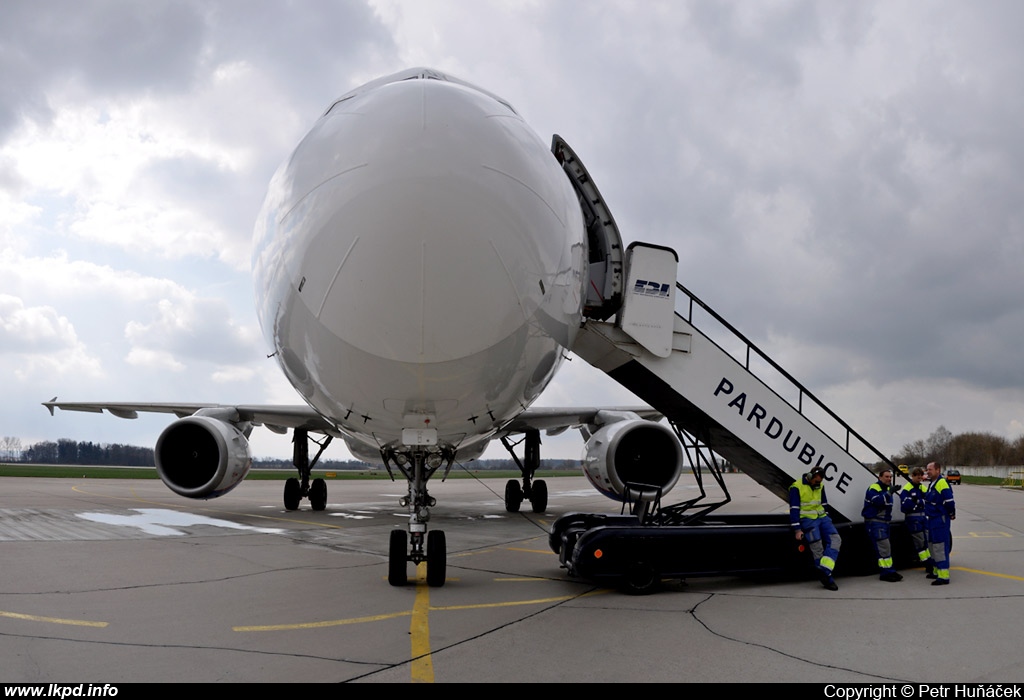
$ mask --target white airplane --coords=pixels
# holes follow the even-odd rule
[[[373,81],[340,97],[329,107],[274,176],[254,232],[253,272],[259,321],[278,363],[307,406],[44,402],[45,407],[136,417],[139,411],[173,413],[180,418],[162,432],[154,449],[159,476],[172,491],[192,499],[224,495],[242,481],[252,463],[247,438],[258,424],[280,433],[294,430],[294,462],[300,473],[284,485],[284,507],[293,511],[308,496],[313,510],[324,510],[328,492],[323,478],[310,481],[310,470],[333,438],[342,438],[354,456],[398,471],[408,480],[408,531],[392,530],[389,551],[389,583],[405,585],[407,562],[426,561],[428,584],[442,586],[447,572],[444,531],[426,529],[434,504],[426,485],[438,469],[477,458],[493,438],[503,442],[522,472],[522,481],[507,482],[505,507],[514,513],[526,497],[536,513],[547,508],[547,485],[533,478],[539,463],[540,430],[553,434],[577,426],[587,439],[585,472],[604,494],[621,498],[628,482],[656,483],[667,491],[677,480],[683,455],[677,438],[652,409],[530,409],[556,372],[585,317],[606,318],[615,312],[622,294],[622,247],[615,223],[578,158],[557,135],[550,151],[505,99],[440,72],[419,67]],[[324,435],[313,461],[308,458],[309,433]],[[525,442],[522,462],[512,449]]]

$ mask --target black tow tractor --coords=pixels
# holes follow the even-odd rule
[[[727,515],[692,520],[685,525],[659,525],[656,520],[643,521],[635,515],[610,515],[571,513],[554,522],[550,535],[551,546],[570,575],[615,587],[632,594],[646,594],[657,590],[663,578],[680,578],[776,572],[794,572],[809,568],[811,558],[800,551],[785,516]]]
[[[731,501],[715,454],[692,438],[683,442],[701,495],[684,502],[662,507],[660,488],[639,484],[627,484],[627,496],[620,514],[570,513],[555,520],[549,532],[549,544],[571,576],[583,578],[633,594],[648,594],[658,589],[662,579],[774,573],[809,578],[816,576],[812,557],[803,544],[796,541],[787,514],[722,514],[713,512]],[[863,524],[834,521],[843,541],[836,574],[878,573],[874,553]],[[893,552],[910,553],[909,535],[900,523],[892,523]],[[704,473],[711,474],[725,495],[721,501],[705,504]],[[897,557],[897,566],[913,565],[906,554]]]

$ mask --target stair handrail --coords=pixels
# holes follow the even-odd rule
[[[850,454],[850,436],[854,436],[865,447],[877,456],[884,463],[895,470],[895,464],[849,425],[794,377],[700,298],[677,281],[676,288],[689,298],[688,318],[676,312],[678,316],[697,328],[693,321],[693,308],[695,303],[730,332],[746,346],[745,369],[753,374],[750,365],[750,354],[752,350],[793,385],[799,391],[798,405],[794,407],[802,416],[813,423],[812,419],[803,413],[803,399],[805,395],[840,425],[846,432],[845,451]],[[768,388],[778,395],[792,407],[792,402],[780,395],[769,386]],[[714,340],[708,337],[711,342],[717,344]],[[725,352],[729,352],[719,346]]]

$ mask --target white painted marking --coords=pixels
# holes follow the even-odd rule
[[[286,530],[275,528],[259,528],[240,524],[225,520],[178,511],[163,509],[132,509],[139,515],[121,515],[109,513],[78,513],[77,517],[94,522],[137,528],[150,535],[159,536],[181,536],[188,533],[176,528],[204,525],[267,534],[283,534]]]

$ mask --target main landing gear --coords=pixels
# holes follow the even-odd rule
[[[524,434],[524,438],[518,442],[513,443],[506,437],[501,437],[501,442],[509,452],[522,474],[522,484],[513,479],[507,481],[504,495],[505,509],[511,513],[519,512],[523,500],[529,500],[534,513],[543,513],[547,509],[548,493],[546,482],[542,480],[534,480],[534,475],[540,464],[540,437],[539,430],[527,430]],[[520,442],[525,442],[523,462],[518,458],[513,449]]]
[[[409,509],[409,520],[408,533],[397,529],[390,532],[388,579],[390,586],[401,586],[407,583],[407,562],[427,562],[427,584],[432,587],[444,586],[446,578],[446,534],[438,529],[427,532],[427,523],[430,518],[430,510],[437,502],[427,491],[427,481],[442,465],[446,465],[445,474],[450,470],[454,457],[453,451],[426,452],[422,450],[398,451],[388,449],[381,452],[386,467],[393,479],[392,465],[406,477],[408,484],[408,495],[400,500],[400,504]]]
[[[299,472],[299,478],[290,478],[286,480],[284,488],[284,506],[288,511],[298,510],[301,499],[305,497],[309,498],[312,510],[317,511],[322,511],[326,508],[327,498],[327,486],[324,479],[318,478],[310,482],[311,470],[333,439],[330,435],[326,436],[323,442],[317,442],[319,449],[313,460],[310,461],[308,451],[308,431],[304,429],[295,429],[293,436],[293,464]]]

